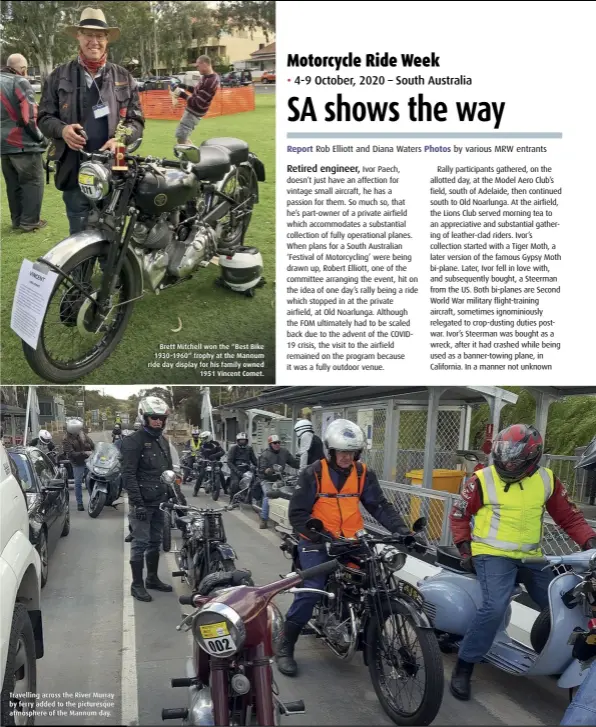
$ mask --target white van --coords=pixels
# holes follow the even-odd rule
[[[34,701],[30,696],[36,692],[36,660],[43,656],[43,634],[40,604],[41,582],[41,565],[39,555],[29,539],[29,520],[26,498],[18,479],[18,471],[0,442],[0,656],[1,672],[0,683],[2,687],[0,725],[34,724]],[[11,705],[10,695],[14,695],[15,702]],[[17,712],[27,712],[28,716]]]

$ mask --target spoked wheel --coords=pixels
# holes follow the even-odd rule
[[[133,304],[121,305],[136,296],[135,272],[130,261],[126,258],[117,282],[104,320],[97,333],[91,324],[96,307],[80,290],[65,279],[58,281],[51,295],[41,329],[37,349],[32,348],[23,342],[24,354],[31,368],[42,378],[57,383],[72,383],[99,367],[115,349],[123,335],[131,315]],[[107,262],[108,242],[99,242],[72,256],[61,268],[94,300],[98,296],[103,276],[101,268]]]
[[[396,725],[430,725],[437,716],[442,703],[444,684],[443,662],[436,638],[432,631],[418,628],[409,613],[396,610],[389,614],[385,611],[385,621],[380,625],[376,619],[371,619],[366,636],[366,648],[370,677],[381,706]]]
[[[212,492],[211,490],[212,499],[216,502],[219,498],[220,493],[221,489],[221,482],[219,481],[215,481],[212,486]]]
[[[250,168],[245,166],[239,166],[223,185],[222,192],[236,201],[236,212],[231,212],[221,219],[218,225],[220,245],[222,247],[229,247],[241,245],[245,234],[250,223],[257,193],[256,184],[254,174]]]

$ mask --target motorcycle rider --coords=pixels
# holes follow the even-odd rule
[[[502,430],[494,440],[492,449],[493,465],[478,471],[467,480],[462,491],[462,500],[453,507],[450,516],[453,539],[462,557],[461,566],[470,572],[475,571],[483,592],[483,605],[477,612],[460,646],[458,660],[452,675],[450,689],[453,695],[460,700],[469,700],[471,692],[470,683],[474,665],[482,661],[492,644],[509,605],[518,577],[523,581],[532,600],[542,609],[548,606],[548,587],[554,575],[552,569],[544,570],[541,564],[521,563],[521,558],[541,557],[540,545],[545,509],[562,530],[583,549],[596,548],[596,533],[588,524],[576,505],[569,500],[566,489],[551,470],[540,466],[543,453],[543,438],[533,426],[515,424]]]
[[[144,397],[139,404],[139,416],[143,422],[143,427],[122,441],[123,487],[128,492],[129,502],[133,509],[130,520],[132,528],[132,541],[130,557],[132,576],[131,595],[138,600],[146,602],[153,600],[146,588],[171,593],[172,586],[161,581],[158,577],[158,567],[163,533],[164,517],[158,505],[168,500],[168,488],[161,480],[162,472],[173,469],[169,442],[163,435],[169,413],[168,405],[157,397]],[[147,568],[147,577],[143,583],[144,557]]]
[[[199,434],[200,444],[198,455],[200,460],[198,475],[193,488],[193,496],[197,495],[202,483],[206,469],[206,461],[219,461],[225,453],[219,442],[214,440],[210,431],[204,431]],[[220,470],[221,486],[225,491],[225,481],[223,475]]]
[[[122,432],[122,428],[120,423],[116,422],[112,431],[112,443],[115,443],[121,440],[123,435]]]
[[[66,422],[67,434],[63,441],[63,450],[65,455],[72,465],[76,499],[78,511],[84,511],[82,491],[82,486],[86,471],[86,461],[96,447],[93,442],[84,431],[84,425],[81,419],[71,419]]]
[[[190,455],[187,460],[186,467],[191,468],[199,454],[202,443],[200,437],[200,431],[197,427],[193,427],[190,439],[185,443],[185,449],[190,450]],[[183,476],[183,481],[186,482],[190,473],[190,469],[185,468]]]
[[[352,537],[365,526],[360,509],[361,504],[384,527],[392,533],[402,535],[412,534],[395,507],[385,498],[375,472],[359,460],[366,443],[365,435],[358,425],[346,419],[338,419],[329,424],[324,437],[325,457],[309,466],[301,472],[295,491],[290,501],[288,517],[293,528],[301,537],[299,548],[300,569],[306,569],[330,560],[321,534],[306,531],[306,524],[311,517],[321,520],[328,535],[335,537]],[[313,610],[319,599],[318,594],[298,593],[286,615],[283,636],[278,647],[276,660],[279,671],[286,676],[294,676],[298,673],[293,651],[300,633],[312,616]],[[304,588],[325,589],[325,577],[320,577],[304,581]]]
[[[255,468],[259,465],[252,446],[249,445],[248,436],[245,432],[237,433],[236,439],[236,443],[230,447],[227,456],[227,463],[231,471],[231,475],[229,485],[229,494],[231,499],[235,495],[239,488],[240,481],[243,475],[252,464]]]
[[[267,529],[268,525],[269,507],[269,499],[271,499],[273,492],[272,484],[281,479],[281,474],[274,470],[275,465],[281,466],[283,472],[287,464],[296,469],[300,468],[300,463],[298,459],[291,454],[287,449],[281,446],[281,441],[279,435],[272,435],[268,437],[268,448],[261,453],[259,460],[259,466],[258,470],[263,496],[260,525],[260,529]]]
[[[322,441],[314,432],[314,428],[312,422],[307,419],[301,419],[295,423],[294,430],[298,444],[298,456],[300,460],[300,470],[311,464],[324,458],[325,455]]]
[[[39,432],[37,437],[32,439],[30,443],[31,446],[37,447],[46,453],[53,452],[57,448],[53,442],[52,434],[47,430],[43,429],[39,431]]]

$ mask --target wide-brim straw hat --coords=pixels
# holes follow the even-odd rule
[[[85,29],[104,30],[108,35],[108,41],[115,41],[119,39],[121,30],[117,27],[111,27],[107,24],[103,10],[92,8],[84,8],[81,14],[79,24],[74,26],[67,26],[64,32],[69,35],[76,38],[79,31]]]

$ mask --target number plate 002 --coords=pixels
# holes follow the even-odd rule
[[[200,631],[206,647],[209,652],[215,655],[223,655],[236,652],[236,646],[234,641],[229,632],[228,625],[224,622],[200,626]]]

